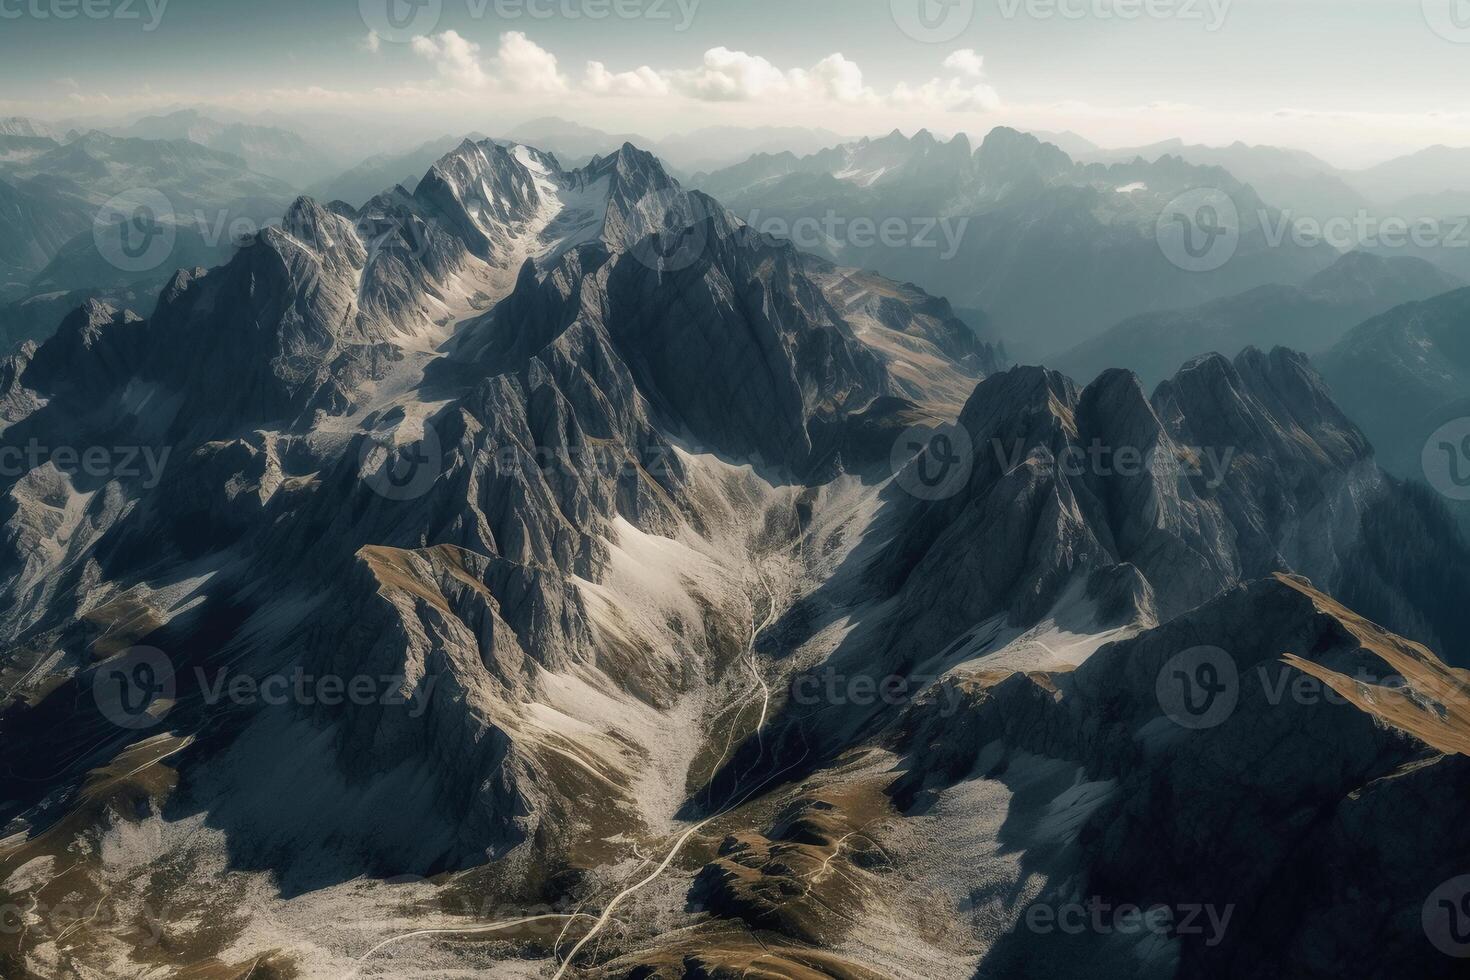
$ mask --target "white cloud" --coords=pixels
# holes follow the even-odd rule
[[[558,70],[556,57],[532,41],[522,32],[510,31],[501,35],[496,64],[496,75],[499,82],[510,91],[529,93],[557,93],[566,91],[570,85]]]
[[[892,107],[957,111],[993,111],[1002,104],[998,92],[984,79],[983,58],[972,49],[956,50],[942,64],[951,76],[915,84],[901,83],[887,93],[879,93],[865,83],[860,66],[840,53],[830,54],[809,68],[783,69],[762,56],[718,46],[706,51],[698,68],[659,71],[644,65],[632,72],[613,73],[600,62],[589,62],[585,89],[596,94],[665,96],[673,92],[698,101],[851,107]]]
[[[964,76],[978,79],[984,77],[983,58],[972,49],[966,49],[955,50],[942,63],[942,67]]]
[[[703,101],[780,102],[835,102],[853,104],[873,100],[874,94],[864,84],[860,67],[840,53],[829,55],[810,68],[781,69],[764,57],[722,47],[706,50],[700,66],[690,69],[656,72],[673,90],[690,98]]]
[[[695,98],[711,101],[744,101],[787,92],[789,84],[788,76],[765,58],[719,46],[705,51],[702,64],[697,68],[669,73],[680,92]]]
[[[845,103],[854,103],[869,100],[874,94],[864,86],[862,73],[857,64],[849,60],[838,52],[825,58],[816,65],[807,76],[810,88],[818,95]]]
[[[588,61],[583,86],[590,93],[620,96],[667,96],[670,91],[670,82],[648,65],[630,71],[615,73],[609,71],[603,63],[598,61]]]
[[[361,49],[369,53],[375,54],[379,53],[381,46],[381,40],[378,34],[374,31],[370,30],[360,44]]]
[[[935,78],[919,86],[910,86],[901,82],[888,98],[889,104],[898,107],[925,110],[993,112],[1001,107],[1002,103],[998,93],[990,84],[968,80]]]
[[[489,80],[478,61],[479,45],[466,39],[453,30],[447,30],[436,35],[414,37],[411,43],[413,52],[434,63],[436,70],[441,77],[459,86],[471,88],[483,87]]]

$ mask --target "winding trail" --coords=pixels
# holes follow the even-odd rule
[[[480,934],[498,931],[533,922],[556,919],[573,919],[584,916],[579,913],[568,914],[550,913],[493,923],[484,925],[447,928],[424,929],[393,936],[379,943],[358,959],[352,970],[343,976],[343,980],[349,980],[357,975],[368,959],[391,944],[408,939],[436,935],[467,935]],[[585,914],[586,918],[591,918],[591,914]]]
[[[772,774],[739,798],[733,798],[718,810],[692,826],[678,837],[660,864],[644,878],[615,895],[609,902],[598,919],[567,954],[552,979],[561,980],[583,947],[597,935],[610,919],[617,906],[627,898],[658,879],[671,864],[688,841],[703,828],[745,801],[782,773],[784,769]],[[775,622],[776,614],[775,590],[763,572],[759,557],[755,564],[756,575],[767,595],[767,610],[761,623],[753,623],[744,656],[746,665],[755,679],[762,698],[761,710],[755,731],[760,751],[757,762],[764,757],[763,729],[769,714],[770,690],[759,671],[755,654],[755,646],[762,632]],[[723,754],[715,770],[723,764]]]
[[[621,903],[658,879],[671,865],[688,842],[705,827],[747,801],[782,775],[802,764],[809,753],[809,746],[796,761],[773,772],[741,794],[740,787],[749,771],[740,776],[729,800],[715,811],[683,832],[673,843],[659,864],[648,874],[612,897],[589,929],[569,951],[551,980],[561,980],[584,947],[601,933]],[[759,669],[755,648],[761,634],[774,623],[777,617],[776,589],[763,571],[762,564],[765,559],[803,546],[803,533],[798,523],[796,540],[770,555],[757,558],[755,562],[756,576],[766,594],[767,608],[760,623],[753,622],[744,653],[745,665],[755,679],[762,701],[760,715],[754,732],[760,749],[755,766],[764,758],[763,730],[768,718],[771,692]],[[350,980],[370,957],[391,944],[412,938],[436,935],[469,935],[492,932],[539,920],[566,919],[562,937],[575,918],[592,918],[590,913],[575,912],[571,914],[548,914],[476,926],[419,930],[391,937],[379,943],[362,956],[344,980]],[[729,741],[714,769],[717,773],[729,750]]]

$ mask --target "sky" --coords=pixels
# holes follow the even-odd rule
[[[982,134],[997,124],[1049,131],[1072,130],[1105,147],[1136,146],[1172,137],[1213,144],[1241,141],[1301,147],[1341,166],[1361,166],[1434,143],[1470,146],[1470,0],[310,0],[0,0],[0,114],[101,123],[189,104],[244,114],[336,115],[380,121],[385,134],[420,137],[477,130],[493,134],[531,117],[556,115],[609,131],[661,136],[709,125],[815,125],[848,136],[915,129]]]

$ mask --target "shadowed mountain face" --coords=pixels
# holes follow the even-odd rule
[[[1052,370],[1013,368],[923,288],[805,254],[672,179],[654,157],[628,144],[571,171],[535,147],[465,140],[414,181],[354,207],[299,198],[218,267],[175,272],[143,318],[91,300],[0,365],[0,892],[37,921],[0,935],[0,972],[9,975],[497,975],[834,977],[1056,975],[1058,950],[1016,930],[1029,906],[1097,897],[1176,915],[1135,942],[1093,930],[1062,944],[1110,976],[1324,975],[1350,961],[1440,975],[1402,917],[1444,878],[1464,794],[1463,636],[1452,584],[1414,577],[1364,522],[1384,508],[1422,529],[1441,516],[1387,477],[1302,355],[1283,349],[1193,360],[1148,397],[1132,372],[1111,370],[1084,388]],[[1041,194],[1073,165],[1051,147],[987,143],[978,154],[995,195]],[[1353,899],[1347,924],[1314,912],[1362,866],[1385,877],[1384,905]],[[874,140],[861,164],[944,173],[955,148],[936,143],[919,159]],[[1341,692],[1341,702],[1307,707],[1254,673],[1258,665]],[[1392,627],[1443,645],[1439,656],[1355,617],[1328,595],[1362,594]],[[1230,659],[1178,666],[1210,701],[1173,693],[1175,657],[1204,644]],[[61,933],[44,913],[64,899],[99,911]],[[1357,683],[1359,671],[1386,666],[1409,681],[1391,695]],[[1234,710],[1204,727],[1191,712],[1211,709],[1231,668]],[[1433,803],[1430,835],[1407,833],[1404,801]],[[1216,911],[1206,940],[1177,927],[1190,904]],[[1463,540],[1445,540],[1446,561],[1467,561]],[[1287,890],[1281,875],[1319,868]]]
[[[1194,356],[1213,351],[1232,357],[1246,347],[1279,344],[1314,355],[1324,352],[1360,323],[1401,304],[1429,298],[1454,289],[1458,283],[1425,261],[1406,257],[1385,258],[1354,251],[1299,286],[1271,284],[1187,310],[1139,315],[1124,321],[1070,351],[1050,360],[1051,366],[1079,380],[1090,380],[1111,367],[1126,367],[1136,372],[1146,385],[1158,384]]]
[[[1407,303],[1359,325],[1330,350],[1315,359],[1343,408],[1377,445],[1386,470],[1406,479],[1427,482],[1448,502],[1465,530],[1470,528],[1470,444],[1465,441],[1470,435],[1470,381],[1470,290],[1460,289],[1420,302]]]
[[[1190,165],[1176,157],[1082,166],[1054,146],[1002,126],[973,149],[963,134],[944,144],[923,130],[910,139],[899,134],[837,146],[802,158],[791,154],[757,155],[746,162],[696,179],[696,183],[755,226],[790,238],[804,249],[918,284],[961,305],[983,307],[1014,352],[1032,359],[1072,347],[1129,315],[1192,305],[1269,283],[1299,283],[1333,263],[1338,253],[1327,246],[1308,247],[1272,235],[1280,214],[1223,169]],[[1232,257],[1206,271],[1188,270],[1160,247],[1160,224],[1202,194],[1210,194],[1217,217],[1240,235]],[[866,233],[888,224],[888,234]]]

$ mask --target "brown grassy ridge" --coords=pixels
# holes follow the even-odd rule
[[[1362,711],[1444,753],[1470,755],[1470,671],[1448,667],[1423,645],[1404,639],[1367,620],[1297,578],[1279,574],[1275,578],[1308,597],[1320,612],[1334,618],[1367,651],[1382,660],[1403,682],[1396,686],[1372,684],[1343,675],[1293,653],[1283,654],[1282,661],[1319,680]]]

